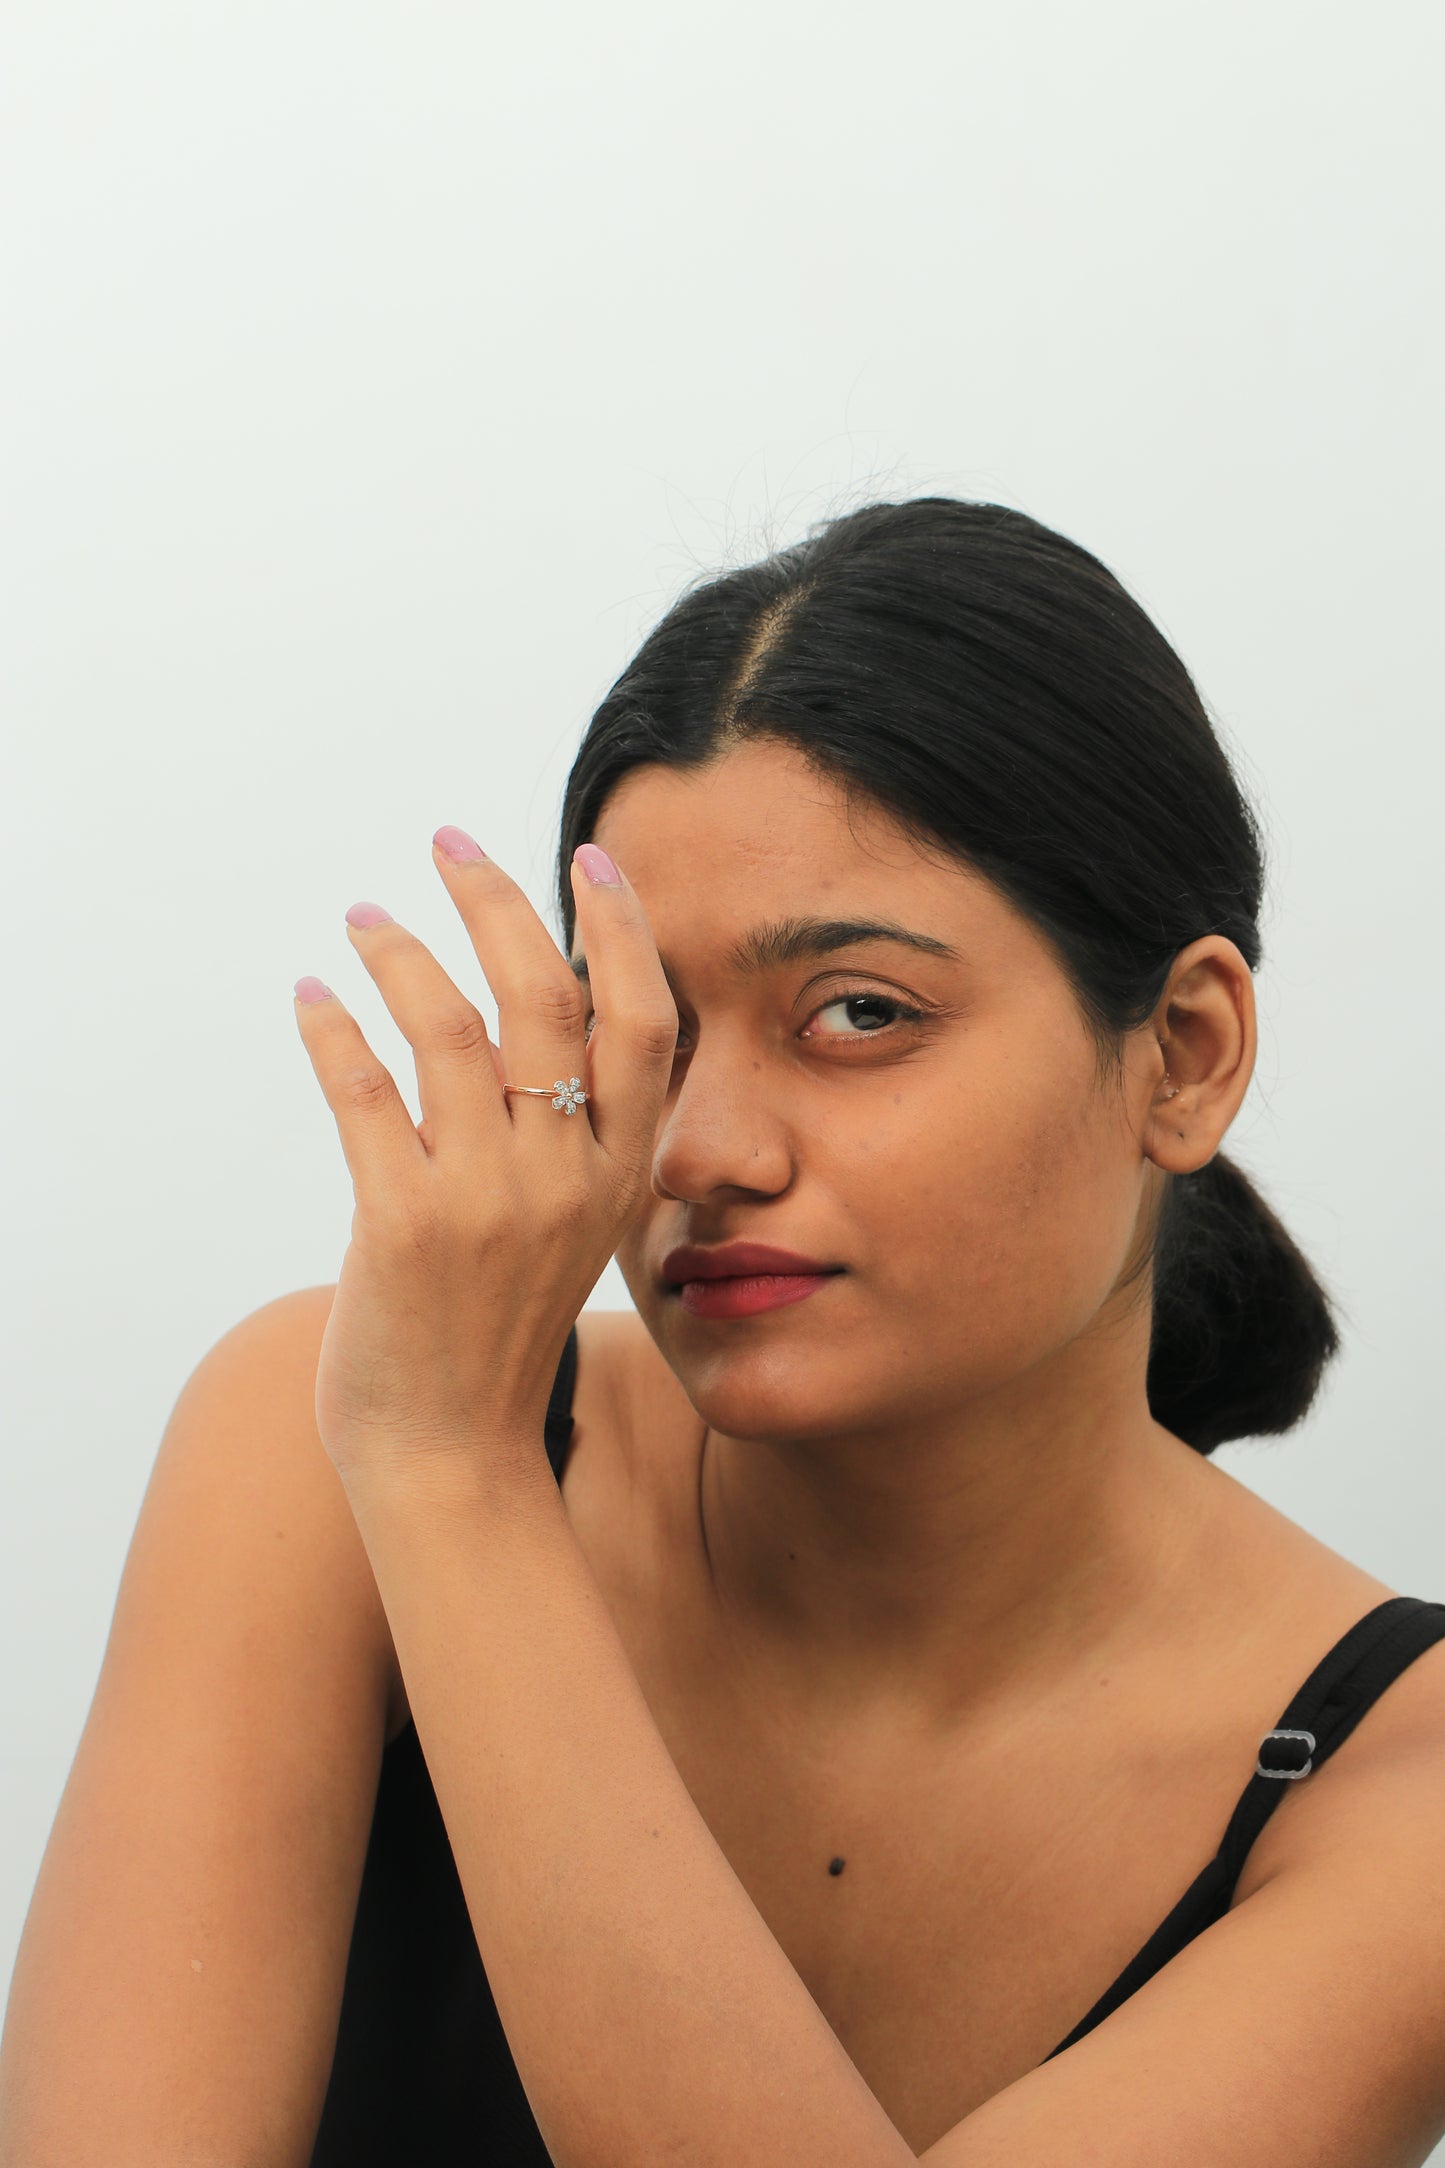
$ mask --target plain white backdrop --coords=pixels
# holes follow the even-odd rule
[[[293,1016],[292,982],[313,971],[337,988],[417,1108],[408,1052],[344,932],[350,902],[381,900],[496,1014],[429,854],[433,829],[457,821],[524,884],[555,930],[550,862],[565,772],[593,707],[681,586],[866,500],[941,492],[1014,503],[1098,552],[1159,622],[1193,672],[1263,819],[1271,860],[1256,1077],[1226,1147],[1260,1182],[1345,1308],[1346,1347],[1312,1416],[1287,1438],[1225,1447],[1219,1463],[1396,1590],[1444,1599],[1437,1239],[1445,1202],[1440,1005],[1442,184],[1441,11],[1268,0],[842,4],[418,6],[13,0],[0,21],[0,426],[3,430],[4,1321],[0,1973],[5,1978],[100,1667],[120,1573],[163,1426],[188,1373],[230,1325],[282,1292],[335,1279],[349,1234],[351,1182]],[[613,1265],[588,1306],[630,1306]]]

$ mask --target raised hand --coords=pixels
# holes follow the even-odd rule
[[[587,1037],[588,997],[521,888],[460,830],[444,826],[433,839],[433,858],[465,926],[498,1009],[500,1046],[492,1043],[482,1015],[420,941],[372,904],[347,912],[352,941],[415,1056],[420,1124],[343,1004],[317,978],[298,981],[296,1014],[304,1043],[337,1126],[353,1185],[356,1212],[319,1358],[315,1410],[324,1446],[347,1487],[373,1476],[421,1485],[490,1484],[543,1452],[541,1424],[567,1333],[647,1192],[655,1132],[674,1057],[678,1017],[645,915],[631,886],[597,845],[579,845],[570,873],[597,1019]],[[548,1097],[504,1095],[503,1084],[548,1087]],[[559,1080],[572,1112],[551,1104]]]

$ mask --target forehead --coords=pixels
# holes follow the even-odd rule
[[[651,763],[629,771],[610,792],[595,826],[594,839],[618,860],[641,900],[660,951],[675,958],[712,956],[745,969],[755,930],[788,922],[866,920],[909,928],[939,945],[935,952],[944,962],[986,944],[996,955],[1031,944],[1032,930],[994,885],[929,838],[917,839],[873,797],[813,768],[798,748],[753,739],[697,769],[677,770]],[[787,960],[774,943],[766,960]]]
[[[611,791],[597,822],[594,839],[621,861],[626,851],[641,870],[705,858],[718,870],[739,860],[758,873],[774,868],[781,878],[835,881],[844,869],[876,864],[885,877],[904,878],[922,872],[931,859],[948,864],[945,854],[912,841],[899,821],[858,786],[851,794],[841,780],[815,770],[797,748],[768,741],[748,741],[699,768],[681,771],[650,763],[629,771]]]

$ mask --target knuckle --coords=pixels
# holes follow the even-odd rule
[[[381,1064],[369,1063],[355,1066],[341,1072],[335,1079],[334,1088],[341,1103],[348,1109],[364,1113],[380,1108],[388,1103],[395,1089],[394,1082],[389,1072]]]
[[[489,1037],[483,1017],[474,1008],[444,1010],[431,1018],[428,1026],[429,1034],[435,1046],[444,1053],[471,1057],[489,1046]]]
[[[650,1058],[659,1058],[675,1053],[679,1020],[675,1008],[665,1012],[650,1011],[635,1018],[630,1028],[630,1033],[642,1056]]]
[[[539,978],[521,990],[520,1008],[566,1030],[580,1032],[586,1013],[586,996],[579,982],[570,973],[565,980],[552,976]]]

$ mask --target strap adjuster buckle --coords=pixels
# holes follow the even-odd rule
[[[1276,1729],[1268,1732],[1261,1739],[1255,1774],[1267,1777],[1295,1780],[1308,1775],[1313,1767],[1313,1755],[1317,1742],[1314,1734],[1306,1730]],[[1263,1760],[1263,1750],[1271,1740],[1299,1740],[1307,1742],[1306,1757],[1302,1767],[1267,1767]]]

